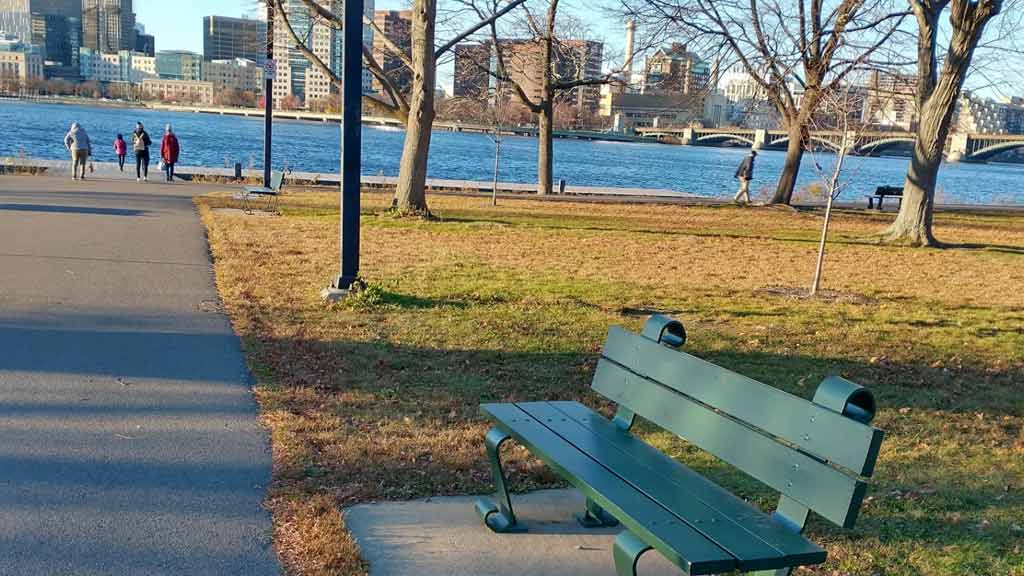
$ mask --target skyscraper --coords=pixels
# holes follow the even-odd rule
[[[0,32],[16,37],[21,41],[26,43],[31,42],[33,33],[32,14],[47,15],[56,15],[71,18],[80,18],[81,14],[82,0],[0,0]]]
[[[490,71],[492,67],[492,43],[488,42],[481,43],[465,43],[457,44],[454,48],[454,71],[453,96],[481,100],[487,98],[491,78]]]
[[[132,0],[82,0],[83,47],[102,52],[111,53],[123,50],[135,50],[135,17]]]
[[[406,56],[411,58],[411,11],[379,10],[375,12],[374,20],[377,27],[384,34],[378,34],[374,37],[373,50],[374,58],[388,77],[402,93],[410,93],[412,81],[412,71],[402,62],[401,58],[388,49],[384,41],[383,35],[404,52]],[[376,92],[384,93],[383,85],[374,77],[372,86]]]
[[[267,25],[265,21],[250,19],[219,16],[205,16],[203,20],[203,56],[205,61],[243,59],[251,60],[262,66],[266,59],[266,47]]]
[[[0,32],[13,37],[22,42],[30,43],[32,32],[31,9],[29,0],[0,0]]]
[[[274,57],[277,68],[277,77],[274,83],[273,95],[275,102],[291,95],[305,103],[328,98],[332,94],[338,92],[331,83],[329,77],[310,63],[295,46],[283,22],[276,22],[274,28]],[[310,48],[337,76],[342,74],[343,46],[343,32],[324,25],[316,25],[310,30],[312,21],[308,10],[301,0],[283,0],[283,4],[293,29],[300,38],[306,39]],[[344,0],[317,0],[319,4],[338,15],[343,14]],[[364,66],[362,74],[363,93],[372,93],[372,78]],[[373,32],[371,27],[363,26],[363,44],[373,46]],[[369,18],[374,17],[374,0],[364,0],[364,13]]]

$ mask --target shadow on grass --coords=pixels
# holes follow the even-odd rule
[[[981,251],[996,252],[1017,255],[1024,255],[1024,247],[998,244],[972,243],[943,243],[940,248],[947,249],[953,249]]]
[[[490,426],[478,410],[479,403],[537,400],[579,400],[609,415],[614,407],[588,389],[597,357],[578,349],[563,351],[509,351],[497,349],[437,349],[379,341],[373,342],[252,339],[245,342],[251,361],[267,375],[261,395],[264,415],[271,421],[283,421],[281,454],[295,455],[278,463],[278,480],[310,494],[332,493],[343,504],[381,499],[398,500],[429,496],[488,493],[493,489],[483,447],[483,435]],[[916,424],[905,418],[927,418],[934,435],[951,414],[984,411],[993,416],[1021,414],[1016,383],[1022,374],[1008,374],[968,389],[967,384],[980,376],[972,373],[949,387],[940,370],[917,364],[879,365],[833,358],[736,351],[709,352],[694,350],[710,361],[809,399],[818,383],[827,375],[840,373],[874,390],[882,413],[879,420],[894,430],[893,443]],[[870,493],[874,498],[854,532],[842,531],[817,518],[811,525],[812,538],[826,537],[854,550],[881,545],[986,542],[984,554],[996,558],[1003,541],[990,542],[974,526],[983,510],[1010,510],[1021,505],[1018,497],[999,499],[999,488],[985,485],[984,477],[969,485],[957,484],[963,473],[958,462],[916,461],[912,455],[897,453],[879,464]],[[693,469],[766,510],[774,505],[777,495],[753,479],[671,437],[666,445]],[[565,485],[561,479],[521,450],[513,450],[506,459],[515,491]],[[956,428],[940,433],[962,443],[973,443],[973,431]],[[964,518],[954,525],[926,521],[934,511]],[[925,409],[904,418],[900,409],[909,406]],[[645,437],[659,432],[647,424],[637,430]],[[920,387],[906,384],[911,373],[926,383]],[[990,529],[1000,529],[1003,521],[994,519]]]

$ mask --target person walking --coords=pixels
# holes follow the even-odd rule
[[[734,177],[740,181],[739,188],[734,198],[734,202],[738,204],[750,204],[749,190],[750,184],[754,174],[754,165],[757,154],[756,150],[751,150],[749,154],[741,163],[737,169]]]
[[[150,160],[149,148],[152,143],[151,138],[145,130],[143,124],[139,121],[133,134],[133,148],[136,158],[136,163],[137,181],[148,181],[148,168]]]
[[[166,124],[165,133],[161,145],[161,157],[165,172],[167,182],[173,182],[175,164],[178,160],[180,149],[178,140],[172,129],[171,124]]]
[[[127,150],[127,143],[123,138],[123,134],[118,133],[113,144],[115,153],[118,159],[119,167],[120,171],[123,172],[126,160]]]
[[[85,179],[88,160],[91,152],[91,144],[87,132],[76,122],[71,125],[69,132],[65,135],[64,144],[71,154],[72,164],[72,172],[73,180],[78,180],[78,168],[81,167],[81,179]]]

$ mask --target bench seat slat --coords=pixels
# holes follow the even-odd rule
[[[781,443],[691,399],[675,390],[638,375],[602,357],[598,364],[592,387],[603,395],[655,424],[684,438],[693,444],[765,483],[770,487],[802,503],[838,525],[849,527],[853,525],[866,489],[864,482],[789,446]]]
[[[618,429],[610,422],[583,405],[573,402],[530,402],[517,405],[574,446],[600,463],[734,556],[741,571],[765,570],[821,563],[826,559],[825,551],[753,507],[711,483],[706,479],[631,435]]]
[[[650,544],[676,565],[693,575],[727,572],[737,567],[737,560],[730,554],[585,454],[581,452],[514,404],[482,404],[481,409],[502,429],[584,493],[617,518],[627,528]]]
[[[673,459],[632,434],[621,430],[600,414],[577,402],[560,401],[547,403],[623,454],[636,468],[646,470],[648,475],[661,480],[659,491],[667,490],[669,484],[676,486],[673,490],[683,491],[736,522],[747,532],[784,554],[793,557],[804,565],[825,561],[825,551],[817,545],[705,477]]]
[[[848,469],[859,475],[870,476],[883,438],[882,431],[800,398],[680,351],[670,349],[644,337],[630,333],[617,325],[609,330],[603,356],[635,373],[665,385],[775,436],[779,437],[809,453]]]

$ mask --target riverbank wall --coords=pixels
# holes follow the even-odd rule
[[[704,206],[731,205],[731,199],[716,198],[660,189],[602,187],[567,185],[564,193],[544,196],[538,196],[536,184],[499,182],[496,193],[499,198],[529,198],[537,200],[612,203],[641,203]],[[215,182],[230,186],[262,183],[262,170],[243,168],[241,178],[236,180],[233,168],[225,168],[190,166],[177,166],[175,175],[186,182]],[[40,174],[64,176],[70,175],[70,162],[19,157],[0,157],[0,174]],[[432,194],[489,197],[493,192],[493,182],[428,178],[427,189]],[[285,178],[285,189],[296,187],[310,189],[339,187],[341,175],[309,172],[288,172]],[[967,204],[938,202],[935,210],[972,213],[1006,213],[1024,216],[1024,204]],[[361,182],[364,192],[391,193],[396,185],[397,177],[362,175]],[[94,178],[130,179],[135,172],[128,165],[122,173],[116,163],[102,163],[96,162]],[[841,209],[858,210],[866,208],[866,203],[852,197],[837,202],[836,206]],[[795,209],[821,209],[824,203],[806,201],[793,204]],[[893,213],[898,209],[898,203],[891,202],[885,205],[884,212]],[[161,178],[162,174],[155,164],[150,167],[154,180]]]

